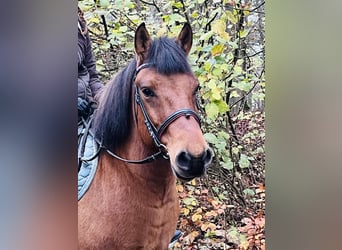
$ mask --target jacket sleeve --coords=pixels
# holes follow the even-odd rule
[[[92,94],[96,101],[98,100],[97,93],[98,95],[100,91],[103,87],[103,83],[100,81],[96,67],[96,62],[93,55],[92,51],[90,38],[88,32],[86,35],[86,42],[85,61],[85,66],[87,67],[90,79],[89,80],[89,86],[91,89]]]

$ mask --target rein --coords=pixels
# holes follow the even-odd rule
[[[136,82],[136,78],[138,73],[143,69],[148,67],[153,66],[153,63],[146,63],[141,65],[136,69],[133,77],[134,91],[134,95],[136,103],[138,104],[141,110],[144,117],[144,122],[151,137],[155,145],[159,151],[141,160],[130,160],[122,158],[111,151],[99,142],[96,140],[99,144],[99,149],[104,149],[108,154],[117,159],[127,163],[138,164],[142,164],[151,162],[161,157],[165,159],[169,159],[167,148],[164,144],[161,143],[161,137],[169,125],[180,117],[185,116],[188,120],[192,115],[201,127],[201,123],[199,115],[194,111],[190,109],[181,109],[176,111],[166,118],[164,122],[160,125],[158,130],[154,125],[150,118],[142,101],[138,89]],[[93,156],[89,159],[95,158],[98,154],[100,150]],[[87,161],[88,159],[82,159]]]

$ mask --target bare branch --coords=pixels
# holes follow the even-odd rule
[[[152,0],[154,1],[152,3],[144,1],[145,0],[138,0],[141,2],[147,5],[153,6],[158,10],[156,11],[161,12],[160,8],[158,7],[155,1],[156,0]]]
[[[244,95],[238,100],[231,105],[230,108],[231,108],[241,101],[251,93],[256,86],[260,81],[256,81],[252,88]],[[263,69],[259,77],[260,80],[264,72],[264,69]]]
[[[184,1],[182,0],[179,1],[183,4],[182,5],[183,11],[186,19],[189,24],[190,22],[190,20],[187,14]]]

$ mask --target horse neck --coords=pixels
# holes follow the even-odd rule
[[[114,161],[109,165],[118,165],[122,166],[122,171],[126,171],[133,175],[137,178],[142,180],[146,183],[148,182],[150,187],[155,188],[160,188],[165,187],[168,185],[174,185],[176,179],[171,169],[169,160],[165,160],[164,158],[159,158],[153,162],[142,164],[136,164],[124,163],[112,158],[111,161]],[[149,147],[145,144],[141,138],[138,130],[134,127],[131,134],[127,139],[125,143],[116,151],[119,156],[126,159],[135,160],[140,160],[146,158],[146,157],[156,153],[158,151],[152,143]]]

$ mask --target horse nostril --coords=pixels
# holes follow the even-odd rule
[[[211,163],[213,157],[213,153],[211,149],[210,148],[206,150],[200,155],[196,157],[185,151],[183,151],[179,153],[176,159],[177,165],[184,171],[190,171],[188,170],[197,171],[204,171],[200,169],[205,168]]]
[[[190,163],[192,159],[191,155],[188,153],[183,151],[183,152],[180,153],[177,157],[177,162],[180,167],[185,170],[189,170],[191,164]]]
[[[213,153],[211,149],[209,147],[203,154],[201,159],[203,160],[205,166],[209,165],[211,162],[213,157]]]

